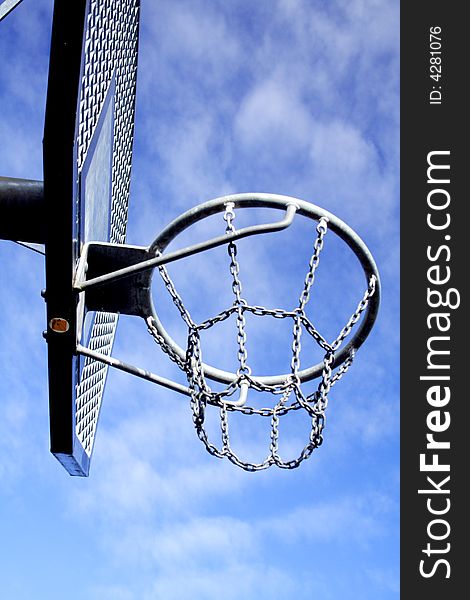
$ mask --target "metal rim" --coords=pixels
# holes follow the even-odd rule
[[[369,302],[362,321],[348,343],[337,353],[331,368],[339,367],[355,351],[361,346],[369,334],[376,320],[380,301],[380,279],[376,264],[368,248],[359,236],[343,221],[331,213],[309,202],[288,196],[262,193],[246,193],[225,196],[214,199],[192,208],[175,219],[158,235],[149,247],[150,254],[164,251],[171,241],[190,226],[207,217],[224,211],[227,203],[232,202],[235,208],[247,208],[262,207],[285,210],[288,204],[294,203],[298,208],[297,213],[316,221],[323,217],[328,218],[328,228],[345,242],[357,258],[364,272],[367,286],[372,276],[376,277],[375,291]],[[167,343],[184,361],[187,353],[171,337],[165,329],[152,304],[151,311],[158,331]],[[219,382],[229,384],[236,380],[237,375],[202,363],[203,370],[206,377]],[[324,367],[323,361],[309,368],[299,371],[299,378],[302,383],[320,377]],[[267,385],[281,385],[291,373],[282,375],[252,377],[255,381]]]

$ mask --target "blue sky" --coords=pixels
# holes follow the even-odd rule
[[[45,327],[45,309],[39,292],[44,286],[43,258],[11,242],[1,242],[0,405],[0,578],[4,595],[15,600],[44,598],[79,600],[202,599],[390,599],[399,597],[398,215],[399,67],[398,3],[384,0],[320,1],[311,0],[143,1],[133,175],[127,242],[146,246],[167,223],[195,204],[232,192],[262,191],[296,196],[322,206],[348,223],[367,243],[381,271],[383,299],[378,323],[345,378],[331,390],[324,444],[298,469],[246,473],[209,455],[195,435],[187,398],[119,372],[110,371],[89,479],[70,478],[49,453],[46,348],[41,332]],[[42,141],[52,1],[25,1],[0,26],[0,174],[42,180]],[[239,243],[240,272],[249,302],[284,308],[299,297],[314,239],[310,223],[296,221],[291,231]],[[364,283],[354,259],[328,233],[315,292],[314,322],[331,334],[340,329],[363,294]],[[221,249],[169,269],[186,304],[200,320],[231,304],[227,254]],[[184,379],[153,342],[140,319],[120,317],[114,354],[184,383]],[[291,333],[282,323],[252,319],[249,323],[249,355],[258,369],[283,370],[290,353]],[[208,363],[233,369],[233,322],[210,331],[203,344]],[[238,453],[260,458],[269,448],[269,434],[255,418],[234,428]],[[281,448],[287,457],[302,449],[308,429],[300,417],[283,425]],[[164,292],[155,284],[162,322],[178,341],[184,342],[183,329]],[[198,240],[224,231],[221,216],[191,231]],[[235,224],[250,223],[250,214],[238,213]],[[315,354],[305,338],[306,361]],[[174,247],[190,241],[187,234]]]

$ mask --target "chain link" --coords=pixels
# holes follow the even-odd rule
[[[375,292],[376,284],[376,276],[372,275],[369,281],[369,285],[363,297],[359,303],[356,310],[350,318],[346,325],[341,331],[339,335],[336,340],[332,343],[331,347],[335,350],[339,347],[347,336],[348,336],[352,329],[359,319],[361,315],[367,307],[369,300]]]
[[[234,307],[236,307],[237,317],[236,321],[237,325],[237,341],[239,348],[238,353],[239,367],[237,371],[237,375],[246,374],[251,374],[251,369],[247,364],[248,356],[248,352],[246,348],[246,322],[244,314],[244,307],[248,304],[242,297],[242,286],[239,278],[240,268],[237,258],[237,248],[235,242],[230,242],[228,246],[228,252],[230,259],[230,272],[233,278],[232,285],[232,290],[235,296]],[[226,229],[226,233],[236,232],[233,223],[235,216],[233,210],[234,204],[228,201],[224,215],[224,219],[227,224]]]
[[[299,308],[302,312],[309,299],[310,294],[310,290],[314,282],[315,276],[315,272],[318,266],[320,258],[320,254],[323,247],[324,237],[327,231],[327,226],[328,220],[326,217],[322,217],[319,222],[316,229],[317,233],[317,237],[314,244],[314,251],[309,262],[309,270],[305,278],[304,284],[304,288],[300,296],[299,303]]]
[[[150,334],[151,334],[155,341],[170,358],[172,361],[176,363],[181,370],[186,371],[186,364],[180,357],[173,349],[173,348],[166,343],[162,335],[158,331],[156,327],[154,318],[149,316],[146,320],[148,330]]]
[[[376,278],[372,275],[367,289],[357,308],[333,343],[328,343],[306,316],[305,308],[309,300],[327,231],[328,219],[322,217],[316,227],[317,235],[297,307],[292,310],[272,309],[256,305],[249,305],[242,295],[243,291],[240,276],[240,266],[237,259],[237,248],[234,242],[228,242],[229,268],[232,279],[232,289],[235,299],[232,306],[199,324],[195,324],[189,312],[185,307],[165,267],[160,265],[159,271],[166,288],[188,329],[187,349],[184,361],[158,331],[154,317],[149,317],[146,321],[149,332],[162,349],[187,375],[193,421],[198,437],[212,456],[226,458],[246,471],[258,471],[274,465],[284,469],[295,469],[322,444],[326,418],[325,413],[331,388],[348,370],[354,359],[354,349],[334,374],[332,368],[336,352],[364,312],[376,289]],[[293,319],[293,330],[291,370],[282,383],[274,385],[261,382],[252,376],[248,361],[245,312],[258,316],[268,316],[278,319]],[[239,366],[235,380],[222,391],[213,391],[209,386],[204,373],[201,346],[200,333],[236,314],[236,324]],[[261,462],[255,463],[242,460],[230,447],[229,414],[232,412],[270,418],[271,425],[269,455]],[[279,454],[280,417],[297,410],[304,410],[310,420],[310,431],[307,443],[296,458],[284,461]],[[307,396],[302,392],[299,374],[301,363],[301,338],[303,330],[312,337],[325,352],[320,380],[316,389]],[[280,397],[274,406],[261,408],[235,402],[229,399],[240,390],[242,383],[255,393],[263,392]],[[205,429],[205,415],[208,404],[219,409],[221,440],[220,448],[211,442]],[[226,233],[236,232],[233,223],[235,216],[233,203],[227,202],[223,218],[226,223]]]
[[[170,278],[167,270],[165,266],[161,265],[162,266],[158,267],[160,273],[163,281],[175,305],[179,311],[181,316],[190,329],[196,327],[189,313],[186,308],[183,304],[182,300],[175,288],[174,284]],[[160,255],[159,251],[156,256]]]

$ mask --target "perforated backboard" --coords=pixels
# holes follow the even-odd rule
[[[107,241],[120,244],[125,242],[132,156],[139,22],[139,0],[55,0],[44,138],[44,191],[47,215],[46,274],[47,331],[49,376],[51,451],[72,475],[84,476],[88,474],[107,371],[107,365],[76,356],[77,342],[106,355],[111,354],[118,316],[110,313],[87,313],[83,321],[77,314],[78,297],[73,290],[73,283],[84,242]]]

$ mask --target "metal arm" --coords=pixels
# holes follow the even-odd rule
[[[230,243],[232,241],[254,235],[273,232],[282,230],[288,227],[293,221],[296,212],[298,208],[296,204],[292,203],[287,206],[285,215],[282,220],[273,223],[251,226],[213,238],[209,240],[147,260],[131,266],[85,281],[80,281],[75,283],[74,290],[81,292],[88,288],[111,282],[150,269],[199,253],[206,250]]]
[[[187,396],[191,395],[189,388],[178,383],[157,375],[149,371],[124,362],[117,358],[100,353],[78,344],[76,350],[77,354],[91,358],[107,365],[162,386]]]

